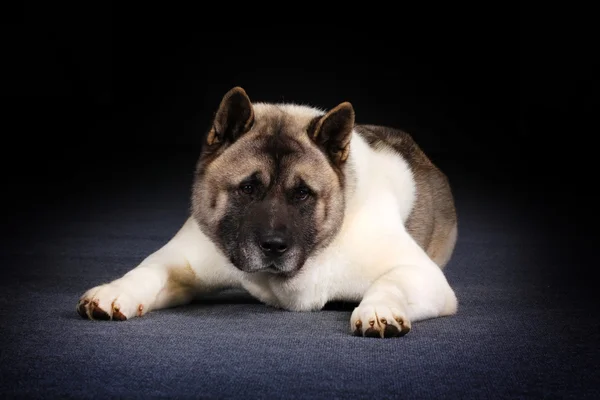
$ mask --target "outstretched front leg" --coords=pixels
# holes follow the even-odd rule
[[[91,288],[80,297],[76,310],[84,318],[100,320],[116,320],[120,321],[143,315],[150,311],[187,304],[199,293],[208,292],[238,285],[236,271],[226,266],[226,260],[221,257],[207,237],[202,233],[194,220],[190,218],[168,243],[142,261],[139,265],[116,280]]]
[[[355,335],[361,336],[382,338],[403,336],[411,330],[411,322],[438,317],[456,314],[458,302],[454,292],[442,271],[408,235],[403,235],[399,258],[395,266],[376,279],[367,290],[358,306],[351,315],[350,328]]]

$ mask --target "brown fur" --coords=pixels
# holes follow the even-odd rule
[[[243,91],[236,87],[224,97],[215,115],[215,119],[207,137],[202,154],[197,165],[197,171],[193,189],[192,204],[193,214],[205,233],[218,243],[220,238],[218,227],[228,211],[230,199],[244,179],[256,173],[267,187],[273,186],[279,191],[291,188],[301,180],[305,182],[318,194],[313,218],[314,236],[320,247],[326,246],[333,238],[342,224],[345,200],[344,195],[344,172],[349,140],[354,122],[354,111],[349,103],[343,103],[325,115],[316,118],[312,115],[290,115],[274,105],[252,105]],[[238,112],[246,123],[237,123],[234,138],[228,137],[227,125],[231,126],[235,120],[231,115]],[[242,111],[235,104],[245,104],[251,107],[251,112]],[[340,129],[344,130],[344,135],[339,133]]]
[[[195,287],[199,286],[197,277],[188,261],[184,268],[170,268],[168,274],[168,278],[165,286],[163,292],[169,293],[170,297],[175,295],[176,292],[178,298],[182,295],[178,293],[190,293]],[[161,295],[159,293],[158,298],[160,299]]]
[[[444,267],[450,258],[456,243],[457,235],[457,220],[453,197],[447,177],[435,166],[419,147],[408,133],[396,129],[372,125],[356,125],[356,129],[374,149],[392,149],[402,155],[412,170],[416,185],[417,195],[413,209],[406,223],[407,230],[415,240],[440,267]]]
[[[350,149],[351,134],[355,120],[355,114],[352,106],[348,101],[340,104],[331,110],[323,117],[318,117],[314,119],[314,127],[312,123],[308,133],[315,142],[320,144],[328,140],[326,131],[333,126],[346,132],[346,134],[341,136],[339,140],[329,141],[329,145],[324,150],[329,153],[331,159],[334,165],[338,166],[347,160]]]

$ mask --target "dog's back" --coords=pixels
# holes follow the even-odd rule
[[[433,261],[442,268],[447,264],[453,252],[457,238],[457,217],[452,192],[446,175],[436,167],[420,148],[408,133],[400,130],[382,126],[370,125],[358,125],[354,128],[369,144],[374,150],[392,150],[400,154],[410,167],[416,186],[416,197],[411,213],[405,222],[407,230],[415,240],[426,252]]]

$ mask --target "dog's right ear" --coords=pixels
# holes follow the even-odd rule
[[[207,144],[210,146],[227,142],[232,143],[242,135],[250,130],[254,122],[254,112],[252,104],[244,89],[240,87],[235,87],[225,94],[215,115],[212,126],[207,136]]]

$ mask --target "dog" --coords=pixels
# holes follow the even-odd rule
[[[75,310],[85,319],[123,321],[156,310],[188,304],[201,294],[239,287],[266,305],[297,312],[320,310],[330,301],[355,303],[349,322],[349,334],[367,337],[390,338],[405,336],[415,321],[452,315],[457,312],[458,300],[444,273],[444,268],[452,256],[457,239],[457,218],[453,196],[447,176],[438,169],[406,132],[383,126],[355,124],[355,110],[350,102],[343,102],[328,111],[300,104],[252,102],[243,87],[234,87],[223,96],[204,137],[192,184],[189,217],[174,236],[124,275],[86,291],[79,299]]]

